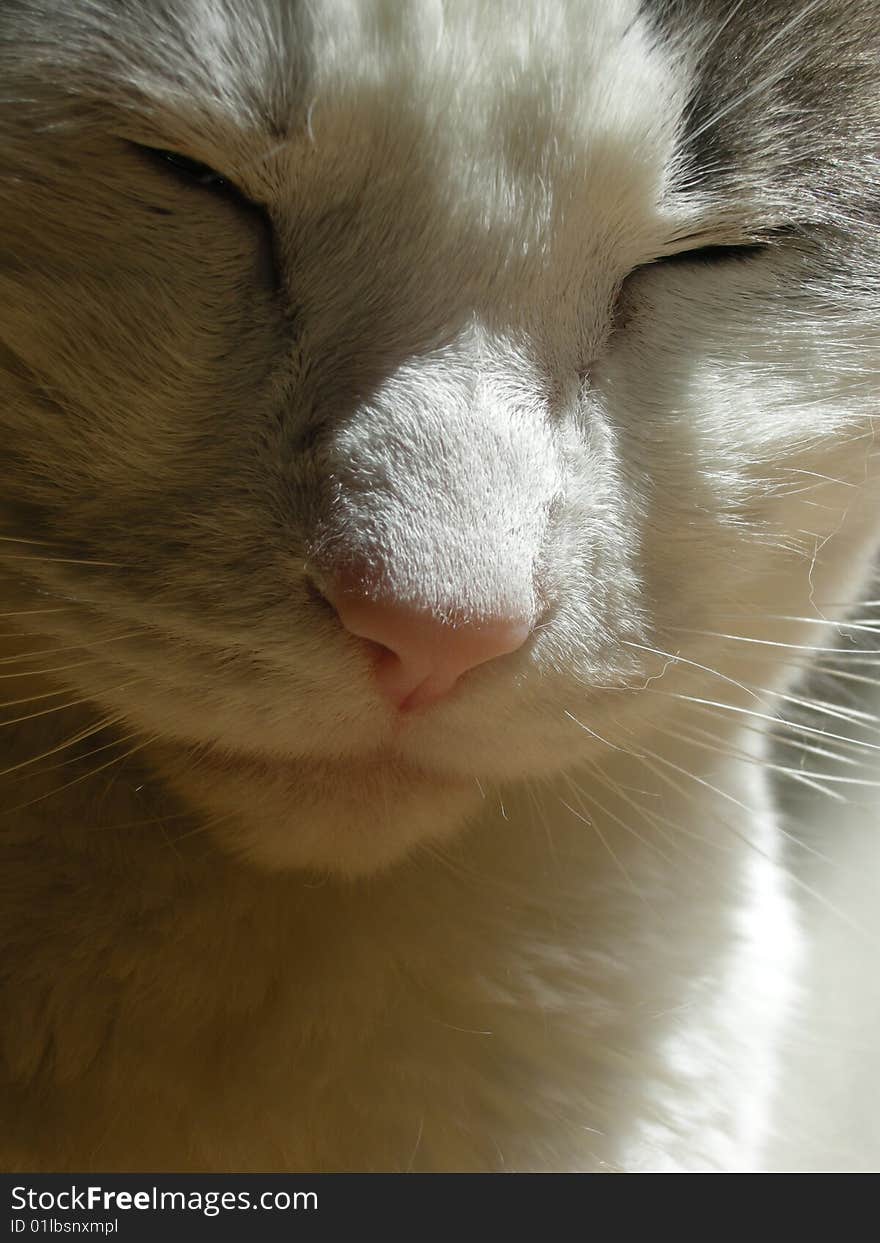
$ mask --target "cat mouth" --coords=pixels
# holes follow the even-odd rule
[[[181,764],[179,754],[171,759],[167,774],[187,802],[208,815],[214,836],[233,855],[270,870],[308,869],[348,878],[373,874],[395,864],[427,842],[442,840],[461,829],[479,805],[480,788],[474,777],[445,773],[419,765],[388,747],[355,756],[322,757],[272,755],[205,745]]]
[[[276,780],[300,780],[309,770],[315,778],[340,782],[372,781],[385,779],[404,784],[440,787],[460,786],[473,781],[460,774],[427,767],[408,758],[392,746],[379,747],[365,752],[348,755],[326,756],[311,754],[285,756],[275,753],[239,750],[233,748],[212,746],[196,753],[193,757],[198,767],[243,778]]]

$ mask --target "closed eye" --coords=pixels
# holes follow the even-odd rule
[[[708,245],[684,250],[654,259],[653,264],[714,264],[752,258],[766,252],[769,248],[768,243],[756,242],[729,245],[719,244]]]
[[[725,243],[712,242],[699,246],[699,235],[679,239],[680,249],[674,253],[656,257],[648,266],[655,264],[694,264],[709,265],[751,259],[767,253],[781,243],[803,237],[803,230],[792,223],[766,227],[760,230],[759,235],[748,241]]]
[[[238,185],[212,167],[191,157],[169,149],[153,147],[138,143],[130,143],[141,157],[179,184],[191,188],[193,193],[206,194],[224,200],[257,224],[261,240],[259,268],[266,285],[276,292],[281,288],[280,270],[276,254],[274,231],[270,213],[266,205],[247,196]],[[172,214],[166,206],[153,208],[167,215]]]
[[[219,194],[238,203],[239,205],[262,210],[261,205],[248,198],[235,183],[212,167],[191,157],[169,149],[157,148],[135,143],[136,149],[164,172],[176,178],[180,183]]]
[[[165,162],[178,173],[188,180],[207,187],[225,187],[228,183],[226,178],[208,165],[176,152],[170,150],[154,148],[142,148]]]

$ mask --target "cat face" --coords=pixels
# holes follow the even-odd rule
[[[872,421],[877,394],[878,256],[872,162],[880,130],[877,43],[868,5],[771,3],[758,14],[731,4],[533,3],[493,6],[164,0],[126,7],[15,0],[0,17],[1,91],[0,444],[4,590],[58,607],[33,618],[34,629],[76,653],[60,677],[154,741],[153,761],[238,851],[271,867],[314,866],[348,874],[372,871],[455,829],[479,808],[486,784],[551,775],[634,740],[663,706],[652,681],[713,694],[740,671],[742,649],[709,634],[808,608],[817,590],[842,591],[865,557],[873,511]],[[466,672],[442,700],[403,714],[376,684],[376,648],[347,630],[329,601],[341,580],[438,624],[515,618],[529,634],[519,647]],[[31,559],[9,537],[36,541]]]

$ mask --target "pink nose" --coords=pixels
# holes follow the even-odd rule
[[[357,595],[341,594],[332,599],[342,625],[352,634],[379,646],[375,672],[381,692],[401,710],[422,707],[444,698],[466,672],[482,664],[519,649],[530,635],[530,624],[522,619],[489,619],[451,624],[437,620],[432,615],[403,607],[392,602]]]

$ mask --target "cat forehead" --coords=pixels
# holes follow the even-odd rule
[[[657,68],[646,52],[646,16],[637,0],[514,0],[509,4],[474,5],[470,0],[419,0],[419,4],[400,4],[390,0],[128,0],[19,0],[0,19],[0,34],[48,62],[65,63],[72,74],[132,84],[172,98],[177,87],[194,100],[235,107],[239,113],[257,115],[280,130],[292,123],[289,112],[320,91],[377,87],[405,92],[415,78],[433,85],[453,75],[459,89],[486,100],[502,86],[530,76],[536,99],[544,91],[548,103],[561,104],[567,76],[589,93],[598,76],[608,88],[640,71],[649,90]],[[637,63],[640,52],[649,63]]]
[[[457,0],[210,0],[10,0],[0,7],[0,95],[19,105],[4,125],[26,125],[22,74],[39,105],[54,100],[62,111],[80,96],[155,128],[147,134],[211,163],[215,151],[255,166],[280,147],[293,164],[321,137],[323,166],[369,164],[372,177],[378,150],[391,162],[418,155],[444,131],[444,147],[486,167],[503,165],[499,192],[509,194],[511,182],[565,177],[567,161],[578,175],[607,180],[644,171],[639,193],[677,189],[715,210],[771,226],[786,221],[848,223],[854,213],[877,220],[878,194],[873,170],[880,137],[880,33],[875,0],[766,0],[759,6],[728,0],[512,0],[496,4]]]
[[[379,0],[159,0],[120,4],[102,0],[19,0],[12,18],[0,16],[0,40],[20,77],[23,61],[43,76],[42,93],[77,94],[172,128],[182,140],[211,141],[236,131],[255,142],[313,139],[318,114],[334,114],[333,133],[346,140],[355,159],[359,141],[393,133],[400,139],[444,124],[474,142],[482,131],[492,144],[552,143],[556,151],[599,140],[611,129],[636,141],[668,147],[683,99],[670,56],[634,0],[586,0],[476,5],[467,0],[422,0],[412,5]],[[50,67],[64,76],[47,80]]]
[[[635,0],[556,0],[552,3],[473,4],[470,0],[423,0],[413,5],[380,0],[314,0],[307,4],[275,0],[154,0],[110,8],[105,0],[76,0],[57,7],[57,23],[32,24],[37,58],[61,65],[61,73],[42,70],[36,93],[85,99],[98,126],[146,145],[176,149],[217,169],[253,199],[274,208],[280,235],[290,221],[290,250],[307,245],[320,253],[324,234],[335,242],[353,202],[374,227],[405,203],[412,216],[409,237],[441,220],[451,249],[463,235],[496,267],[505,265],[511,245],[536,255],[552,244],[557,255],[577,250],[580,268],[596,255],[613,257],[611,279],[650,250],[678,131],[686,95],[682,59],[648,21]],[[47,4],[24,0],[24,6],[46,14]]]

